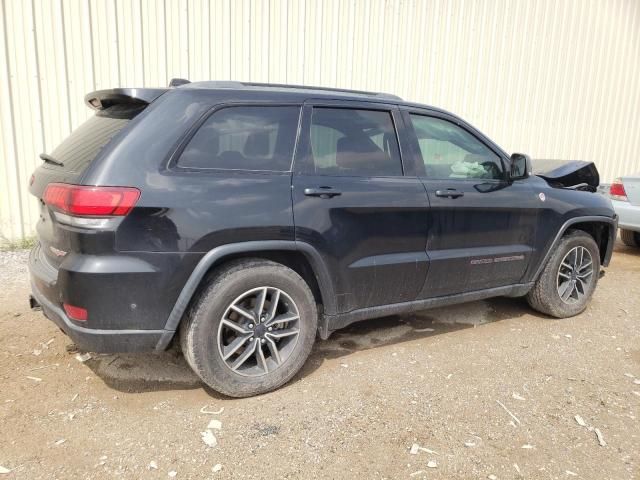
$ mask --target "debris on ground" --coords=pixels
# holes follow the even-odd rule
[[[209,423],[207,427],[207,429],[211,429],[220,430],[222,427],[222,422],[216,419],[212,419]]]
[[[27,371],[33,372],[34,371],[40,370],[51,367],[56,367],[60,365],[56,363],[56,364],[43,365],[41,366],[32,368]]]
[[[486,477],[490,480],[497,480],[498,478],[497,476],[493,474],[490,474]]]
[[[588,431],[595,433],[597,439],[600,446],[605,447],[607,444],[605,440],[601,431],[597,428],[588,425],[583,418],[579,415],[575,415],[575,419],[578,424],[583,427],[587,428]]]
[[[512,395],[513,398],[517,400],[523,401],[527,400],[525,398],[520,395],[516,392],[513,392]]]
[[[419,446],[419,445],[415,443],[411,446],[410,450],[410,454],[415,455],[416,455],[421,451],[431,454],[435,454],[437,455],[438,453],[430,449],[423,447]]]
[[[152,460],[149,464],[147,468],[150,470],[152,469],[157,470],[158,468],[157,462]]]
[[[433,328],[424,328],[420,329],[416,329],[413,331],[421,333],[422,332],[433,332],[436,330]]]
[[[204,443],[209,447],[215,447],[217,444],[217,440],[215,436],[211,430],[207,430],[203,432],[201,432],[201,436]]]
[[[468,441],[464,443],[464,446],[468,448],[471,448],[476,446],[476,443],[472,441]]]
[[[495,401],[511,416],[511,418],[519,425],[521,424],[520,420],[510,411],[508,409],[503,403],[498,400]]]
[[[522,474],[520,469],[517,463],[514,463],[513,465],[518,474],[520,475]]]
[[[437,468],[437,462],[434,460],[430,460],[429,462],[428,460],[427,467],[430,468]]]
[[[417,471],[416,471],[410,474],[410,477],[412,477],[426,473],[424,470],[419,470]]]
[[[200,409],[200,413],[207,414],[219,415],[219,414],[223,413],[224,409],[224,407],[221,407],[219,410],[215,411],[208,410],[209,405],[206,405]]]
[[[66,439],[62,438],[64,439],[60,439],[55,442],[55,445],[60,445],[66,442]]]
[[[525,449],[533,449],[535,448],[534,445],[529,444],[525,444],[520,448]]]
[[[75,359],[80,362],[83,363],[87,361],[92,358],[92,355],[90,353],[86,352],[87,353],[81,354],[79,353],[75,355]]]
[[[578,476],[578,474],[572,471],[568,470],[566,470],[565,473],[570,476]]]
[[[41,382],[42,380],[42,378],[30,376],[26,376],[26,378],[31,380],[35,382]]]
[[[67,344],[65,347],[66,352],[69,353],[74,353],[78,352],[79,349],[78,346],[74,343],[70,344]]]
[[[222,470],[222,465],[218,463],[212,467],[212,472],[214,473],[218,472]]]
[[[0,466],[0,474],[7,474],[11,472],[12,470],[7,468],[3,466]]]
[[[169,473],[168,471],[168,476],[171,478],[175,478],[177,475],[177,471],[170,471]]]

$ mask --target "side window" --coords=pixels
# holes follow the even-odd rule
[[[481,142],[465,130],[450,122],[433,117],[411,114],[411,119],[418,141],[427,177],[438,179],[504,179],[502,162],[497,155]]]
[[[391,114],[385,111],[317,107],[313,109],[310,136],[314,173],[322,175],[371,176],[402,176],[402,168],[397,138]]]
[[[222,108],[208,117],[186,146],[178,160],[178,166],[185,168],[210,169],[222,169],[276,171],[289,171],[291,166],[300,110],[298,106],[239,106]]]

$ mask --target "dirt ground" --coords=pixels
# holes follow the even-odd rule
[[[1,479],[162,478],[367,478],[562,479],[567,478],[640,479],[640,252],[619,245],[586,313],[571,319],[553,320],[534,313],[522,300],[502,298],[357,324],[318,343],[302,372],[288,385],[273,393],[249,399],[227,399],[204,388],[178,353],[96,356],[82,363],[64,348],[72,342],[38,312],[29,311],[26,252],[0,253],[0,453]],[[209,448],[201,439],[211,420],[221,421],[221,429],[211,428],[218,445]]]

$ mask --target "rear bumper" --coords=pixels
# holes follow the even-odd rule
[[[29,265],[32,295],[30,301],[32,308],[40,306],[45,316],[53,322],[83,350],[101,353],[118,353],[148,351],[153,351],[164,333],[164,330],[105,329],[83,327],[69,318],[61,307],[57,286],[57,280],[56,271],[42,262],[39,258],[39,246],[35,246],[30,255]]]
[[[640,206],[635,206],[627,202],[612,200],[613,207],[619,217],[618,224],[619,228],[631,230],[640,231]]]

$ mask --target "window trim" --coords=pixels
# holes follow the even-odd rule
[[[508,157],[502,150],[487,137],[470,125],[459,118],[442,111],[413,108],[402,108],[402,116],[410,133],[411,141],[411,147],[413,151],[414,168],[418,177],[422,179],[436,181],[467,181],[482,180],[488,182],[504,182],[508,181]],[[475,138],[480,143],[497,156],[501,163],[502,167],[502,178],[483,179],[465,178],[451,178],[443,179],[431,177],[427,175],[424,169],[424,162],[416,133],[411,119],[411,115],[415,115],[429,117],[448,122],[453,124]]]
[[[329,100],[325,101],[311,100],[305,102],[303,106],[302,120],[300,128],[300,135],[295,154],[293,173],[298,175],[345,178],[401,178],[406,176],[407,169],[405,165],[402,137],[405,126],[398,106],[394,104],[341,100]],[[396,138],[400,163],[400,175],[368,175],[324,174],[316,172],[314,168],[314,160],[311,143],[311,132],[313,108],[344,109],[355,110],[381,111],[389,114]]]
[[[174,148],[166,163],[167,170],[179,173],[213,173],[218,172],[243,173],[272,174],[291,174],[293,167],[296,150],[300,136],[303,111],[303,104],[298,102],[241,101],[243,102],[228,102],[217,104],[206,110],[193,124],[178,141],[176,148]],[[224,109],[235,107],[298,107],[298,118],[291,160],[288,170],[250,169],[236,169],[213,167],[188,167],[180,166],[178,162],[184,151],[193,138],[203,125],[211,116]]]

